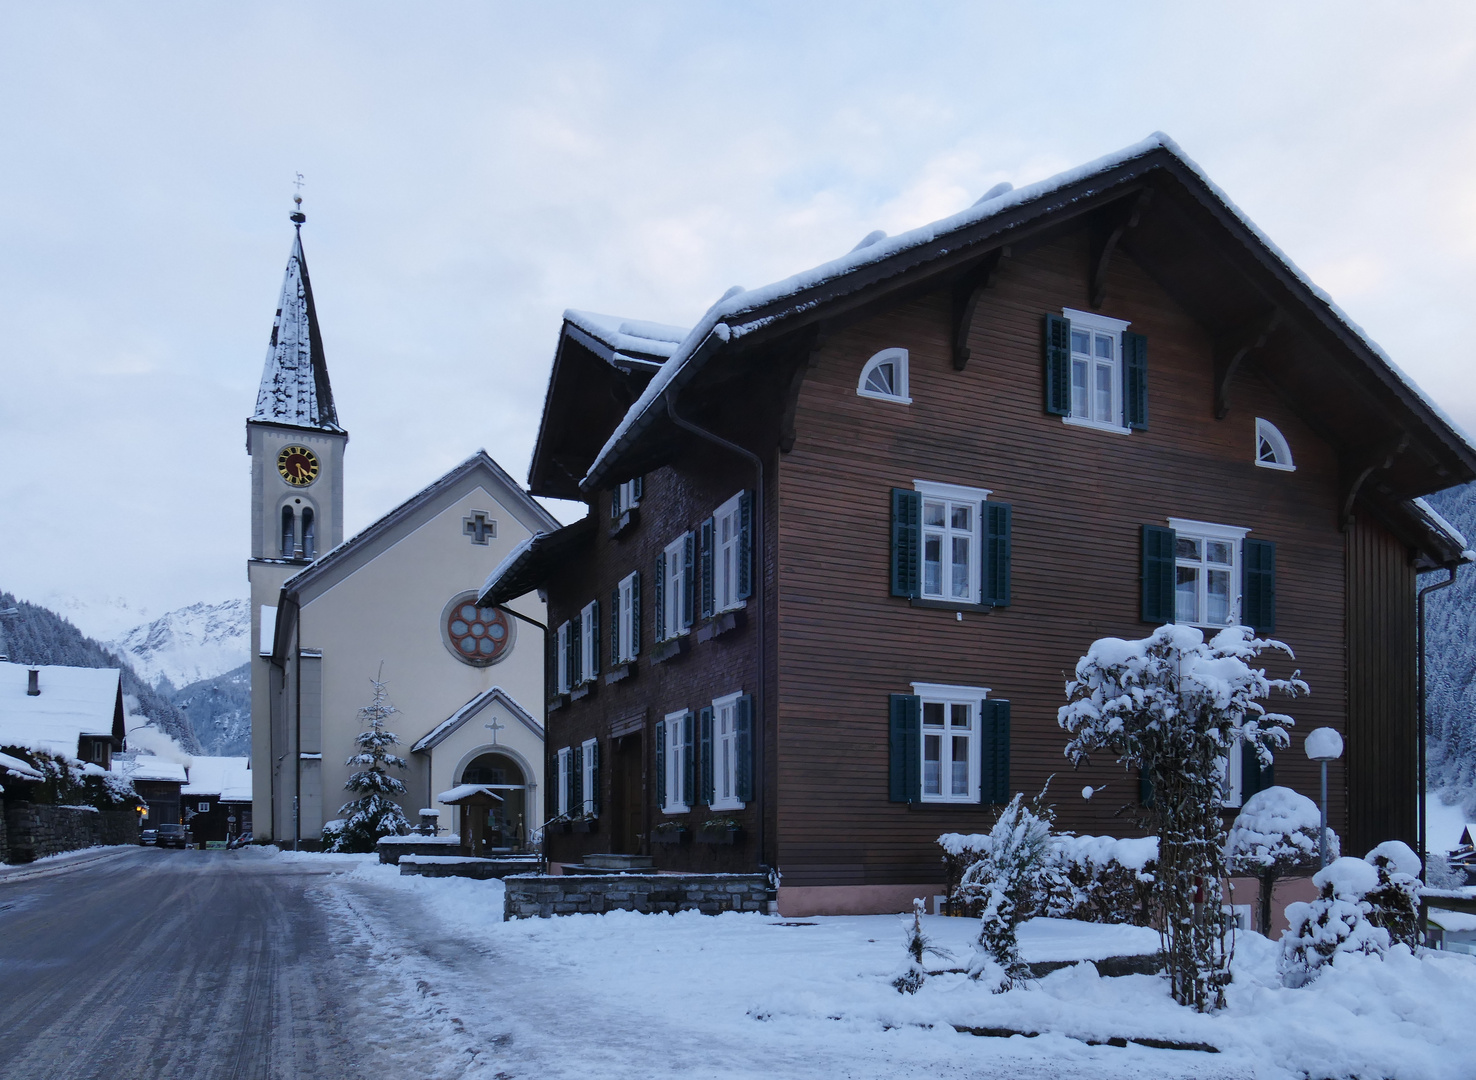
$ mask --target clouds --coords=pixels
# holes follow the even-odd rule
[[[1476,249],[1473,15],[1462,6],[1109,5],[653,4],[647,6],[324,3],[320,5],[11,5],[0,17],[0,316],[7,331],[0,349],[0,503],[9,522],[0,581],[21,593],[126,593],[160,608],[243,591],[248,483],[244,436],[288,249],[292,174],[306,174],[304,240],[348,448],[346,514],[358,528],[482,445],[516,476],[525,475],[561,310],[569,306],[687,324],[732,283],[754,287],[843,253],[874,227],[895,233],[964,207],[999,180],[1025,184],[1165,129],[1457,419],[1476,430],[1476,396],[1457,348]]]

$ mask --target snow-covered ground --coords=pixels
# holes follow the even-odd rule
[[[902,968],[903,918],[887,916],[787,920],[750,914],[646,916],[624,913],[502,923],[502,883],[399,876],[395,868],[347,858],[321,895],[357,939],[371,943],[382,966],[401,975],[405,1013],[422,1033],[437,1031],[458,1075],[649,1077],[918,1077],[929,1076],[1289,1078],[1385,1077],[1394,1080],[1462,1080],[1475,1074],[1466,1031],[1476,1005],[1476,957],[1395,950],[1384,961],[1349,955],[1309,987],[1292,991],[1279,985],[1274,944],[1249,933],[1240,936],[1228,1010],[1211,1017],[1174,1006],[1160,978],[1143,976],[1103,979],[1089,962],[1055,972],[1026,988],[996,996],[960,975],[935,976],[916,996],[898,995],[889,982]],[[1141,952],[1157,947],[1156,933],[1140,929],[1036,919],[1021,936],[1027,960],[1061,959]],[[974,921],[927,916],[926,930],[938,945],[965,959]],[[1220,1053],[1099,1044],[1114,1037],[1208,1044]],[[1039,1033],[1002,1038],[959,1033],[955,1026]]]

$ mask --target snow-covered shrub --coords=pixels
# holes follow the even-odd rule
[[[1008,989],[1029,977],[1029,969],[1020,956],[1017,939],[1018,926],[1040,906],[1055,869],[1051,854],[1053,811],[1044,803],[1044,791],[1025,806],[1020,792],[1002,809],[977,860],[963,873],[959,891],[967,898],[981,900],[980,933],[969,969],[970,976],[992,983],[997,991]]]
[[[31,748],[11,745],[0,747],[0,752],[30,768],[32,775],[13,774],[9,779],[10,796],[34,803],[52,805],[87,806],[100,810],[121,810],[138,808],[142,803],[129,778],[109,772],[92,762],[83,762],[71,757]]]
[[[1310,869],[1320,862],[1319,832],[1321,821],[1319,808],[1312,800],[1286,787],[1274,786],[1258,792],[1245,801],[1229,832],[1225,846],[1227,868],[1231,874],[1255,877],[1260,881],[1258,924],[1262,934],[1270,935],[1273,890],[1276,880],[1298,870]],[[1337,835],[1329,830],[1329,853],[1334,858],[1340,853]]]
[[[1153,892],[1164,940],[1165,960],[1174,999],[1200,1010],[1224,1007],[1224,987],[1229,979],[1229,917],[1218,900],[1225,880],[1224,827],[1220,813],[1226,779],[1224,760],[1244,744],[1254,747],[1263,766],[1272,763],[1271,748],[1288,746],[1290,717],[1268,713],[1259,701],[1275,689],[1294,695],[1308,691],[1301,679],[1273,680],[1249,663],[1267,649],[1290,653],[1283,643],[1256,637],[1247,627],[1228,627],[1209,641],[1194,627],[1170,624],[1142,640],[1098,639],[1078,662],[1057,721],[1071,735],[1065,752],[1078,765],[1098,751],[1112,752],[1123,766],[1137,769],[1153,789],[1153,804],[1145,809],[1161,842]]]
[[[370,704],[358,710],[359,721],[370,725],[354,739],[360,751],[345,762],[360,769],[350,775],[345,786],[347,790],[361,793],[360,797],[344,804],[338,812],[346,816],[340,829],[331,831],[325,826],[322,837],[324,850],[338,852],[373,852],[380,837],[408,833],[409,825],[401,807],[389,796],[406,793],[405,783],[387,773],[387,767],[405,769],[406,760],[388,752],[388,747],[399,744],[398,736],[384,729],[385,719],[399,711],[389,702],[384,682],[373,679],[374,697]]]
[[[1419,942],[1419,919],[1420,861],[1414,851],[1401,841],[1385,841],[1369,852],[1365,859],[1376,871],[1378,878],[1377,885],[1364,896],[1370,907],[1369,920],[1387,931],[1392,942],[1405,944],[1413,949]]]
[[[903,972],[892,980],[892,985],[901,993],[915,993],[925,984],[928,973],[923,960],[929,954],[945,959],[952,959],[947,951],[934,946],[922,928],[921,919],[924,912],[924,900],[915,897],[913,918],[903,934],[908,963]]]
[[[1158,842],[1156,837],[1123,839],[1106,836],[1057,835],[1053,838],[1052,857],[1058,869],[1045,900],[1044,914],[1083,921],[1148,926],[1153,920],[1153,896]]]
[[[1300,987],[1315,979],[1325,965],[1332,963],[1338,954],[1355,952],[1382,955],[1390,945],[1390,933],[1369,918],[1372,907],[1366,896],[1380,887],[1379,871],[1369,863],[1355,857],[1341,857],[1314,875],[1313,881],[1320,893],[1314,901],[1289,904],[1286,912],[1290,925],[1281,939],[1280,969],[1283,981],[1289,987]]]

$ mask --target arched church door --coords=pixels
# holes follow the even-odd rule
[[[485,836],[487,851],[472,852],[478,855],[492,854],[497,851],[520,850],[527,844],[526,799],[526,781],[521,768],[510,758],[494,752],[480,755],[466,766],[459,783],[489,786],[503,801],[487,809],[467,807],[464,812],[485,813],[486,819],[476,831]],[[463,838],[469,842],[468,834],[473,830],[463,828]]]

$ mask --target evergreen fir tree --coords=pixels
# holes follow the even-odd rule
[[[405,834],[410,826],[401,808],[390,796],[406,793],[404,782],[386,772],[388,768],[405,769],[406,760],[389,752],[388,748],[399,744],[398,736],[384,728],[385,721],[398,711],[389,700],[385,684],[380,678],[373,678],[374,695],[371,703],[358,711],[358,718],[367,727],[354,739],[360,751],[348,759],[346,764],[360,767],[348,779],[345,789],[361,794],[358,798],[344,804],[338,812],[345,817],[338,829],[324,829],[325,850],[340,852],[373,852],[380,837]]]

